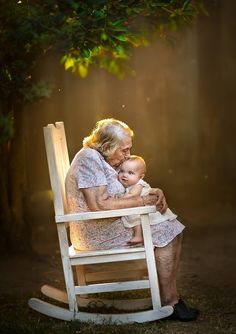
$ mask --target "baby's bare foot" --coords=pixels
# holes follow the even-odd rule
[[[143,238],[141,237],[133,237],[132,239],[128,241],[128,244],[134,245],[137,244],[141,244],[139,243],[143,244]]]

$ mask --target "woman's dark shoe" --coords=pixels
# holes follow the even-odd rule
[[[170,319],[184,321],[191,321],[196,320],[198,315],[199,315],[199,311],[198,310],[187,306],[182,299],[179,299],[178,303],[176,303],[173,307],[174,311],[170,317],[168,318]]]

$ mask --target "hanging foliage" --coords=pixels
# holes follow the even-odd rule
[[[105,69],[119,77],[122,77],[127,69],[127,61],[130,57],[134,48],[148,44],[151,39],[158,37],[164,39],[171,38],[172,33],[179,27],[190,24],[200,12],[204,11],[203,1],[191,1],[169,0],[160,1],[154,0],[141,1],[133,0],[124,1],[120,0],[110,1],[89,1],[70,1],[66,6],[60,3],[54,8],[54,12],[59,18],[61,28],[59,39],[64,41],[61,45],[64,54],[62,61],[66,70],[69,69],[74,73],[83,77],[87,76],[89,67],[93,64]]]
[[[2,99],[14,98],[27,102],[40,98],[49,94],[45,90],[32,89],[32,84],[35,88],[38,84],[34,82],[33,71],[40,59],[50,52],[55,52],[60,58],[66,70],[70,70],[76,75],[83,77],[87,76],[90,66],[94,65],[105,69],[119,77],[123,76],[126,70],[127,62],[131,55],[134,48],[142,45],[146,45],[154,38],[168,39],[177,28],[189,24],[197,17],[199,13],[204,11],[203,0],[123,0],[89,0],[85,1],[67,0],[50,0],[46,1],[40,0],[24,0],[20,1],[2,0],[0,4],[0,60],[1,64],[0,75],[0,95]]]

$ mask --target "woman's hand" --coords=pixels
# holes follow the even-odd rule
[[[158,211],[163,214],[166,210],[168,206],[163,192],[161,189],[157,188],[153,188],[150,192],[149,195],[143,197],[145,205],[156,205]]]

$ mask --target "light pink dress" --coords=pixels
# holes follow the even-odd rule
[[[76,155],[72,162],[66,178],[66,192],[67,196],[68,212],[78,212],[89,211],[83,193],[80,189],[101,186],[107,186],[108,193],[112,197],[120,196],[125,193],[125,189],[122,184],[118,181],[118,175],[115,169],[110,166],[99,152],[93,149],[87,148],[82,148]],[[129,247],[127,243],[133,236],[132,229],[125,227],[120,219],[113,220],[111,219],[105,219],[101,220],[96,220],[71,223],[70,228],[70,235],[71,241],[75,249],[80,250],[108,249],[112,248]],[[159,247],[165,246],[184,230],[184,226],[177,219],[164,222],[151,226],[154,246]]]

